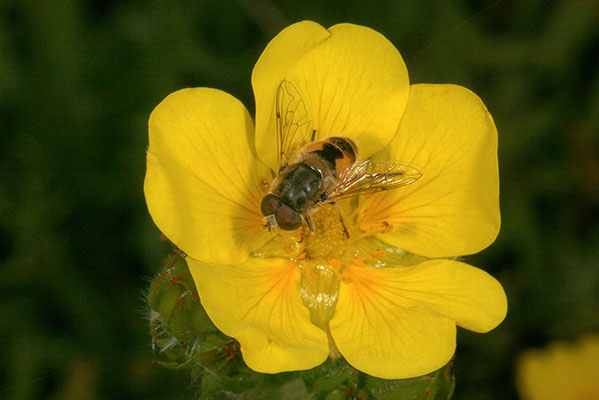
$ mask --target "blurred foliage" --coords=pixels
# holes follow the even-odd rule
[[[9,400],[50,399],[178,399],[193,392],[186,374],[156,367],[142,295],[168,249],[148,216],[143,199],[144,153],[147,142],[147,117],[155,105],[169,93],[187,86],[212,86],[234,94],[254,112],[250,76],[254,62],[273,35],[290,22],[311,18],[327,27],[340,21],[367,25],[385,34],[404,55],[413,82],[454,83],[469,87],[484,100],[499,129],[503,227],[497,242],[481,254],[466,260],[489,271],[503,283],[511,305],[507,320],[491,334],[482,335],[460,331],[455,366],[457,381],[454,399],[512,399],[514,360],[524,347],[541,345],[551,339],[571,339],[586,331],[599,329],[599,77],[598,3],[594,0],[530,1],[497,0],[415,1],[371,0],[310,2],[258,0],[186,1],[98,1],[56,0],[43,2],[4,0],[0,2],[0,268],[0,398]]]

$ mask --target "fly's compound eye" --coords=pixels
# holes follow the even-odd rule
[[[264,216],[274,215],[279,207],[280,202],[279,198],[272,194],[268,194],[262,198],[260,209],[263,215]]]
[[[268,194],[262,199],[260,208],[262,213],[265,217],[273,215],[275,217],[277,224],[281,229],[289,231],[295,230],[301,226],[302,219],[299,213],[290,207],[280,201],[278,197],[272,194]]]
[[[287,231],[291,231],[301,227],[302,219],[299,213],[288,206],[284,204],[280,204],[280,207],[276,211],[275,216],[278,226],[282,229]]]

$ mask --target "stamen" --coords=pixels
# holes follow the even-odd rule
[[[390,232],[393,228],[393,226],[389,223],[387,221],[383,221],[378,224],[374,225],[373,228],[381,233],[386,233]]]
[[[372,252],[372,256],[373,258],[377,258],[384,257],[387,253],[387,251],[383,249],[377,249]]]
[[[260,180],[260,185],[263,192],[266,192],[270,186],[270,184],[263,178],[261,179]]]
[[[357,258],[356,256],[353,260],[353,264],[360,267],[365,267],[366,265],[363,260],[364,259],[367,259],[371,257],[362,258]]]

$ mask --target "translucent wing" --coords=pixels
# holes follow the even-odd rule
[[[306,106],[299,91],[294,85],[284,79],[278,87],[276,98],[277,147],[279,167],[281,169],[287,165],[290,159],[298,149],[314,139],[310,129],[310,124],[311,120]]]
[[[416,168],[390,161],[367,160],[353,165],[345,175],[341,178],[339,182],[327,197],[327,201],[334,201],[352,196],[373,193],[393,189],[413,183],[422,176],[422,173]]]

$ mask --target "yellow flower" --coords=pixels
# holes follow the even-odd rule
[[[523,400],[599,400],[599,335],[590,335],[582,338],[577,344],[558,342],[552,343],[548,348],[541,350],[528,350],[520,358],[517,371],[517,385],[518,391]]]
[[[508,305],[501,285],[488,274],[455,259],[482,250],[493,242],[499,230],[497,135],[493,120],[478,96],[456,85],[409,85],[406,66],[397,50],[384,36],[368,28],[344,23],[326,29],[308,20],[287,27],[270,42],[253,69],[252,80],[256,103],[255,125],[242,103],[224,92],[206,88],[186,89],[173,93],[158,105],[150,117],[145,193],[150,215],[164,234],[187,254],[187,261],[205,310],[219,330],[239,340],[245,363],[256,371],[270,373],[311,368],[340,353],[354,368],[381,378],[406,378],[425,374],[445,365],[455,352],[456,325],[478,332],[487,332],[504,319]],[[277,159],[275,104],[277,90],[282,81],[289,82],[301,95],[316,139],[342,135],[356,141],[361,159],[391,160],[415,167],[423,173],[419,181],[397,189],[325,205],[313,216],[314,234],[304,227],[292,232],[265,229],[259,206],[278,170]]]

